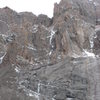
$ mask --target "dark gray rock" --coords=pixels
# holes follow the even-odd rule
[[[7,7],[0,9],[0,100],[99,100],[100,96],[100,67],[99,69],[100,63],[100,58],[96,58],[95,54],[99,56],[99,49],[100,45],[98,28],[95,28],[97,18],[95,17],[99,16],[99,13],[96,13],[93,2],[86,0],[62,0],[58,5],[57,2],[54,6],[54,15],[52,19],[48,18],[48,16],[42,14],[38,16],[35,15],[30,12],[24,12],[18,13],[14,11]]]

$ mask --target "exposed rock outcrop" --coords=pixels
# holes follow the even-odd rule
[[[54,3],[54,14],[52,19],[45,15],[41,15],[37,16],[29,12],[24,12],[18,13],[14,11],[7,7],[0,9],[0,100],[99,100],[100,92],[100,77],[99,66],[100,66],[99,59],[95,57],[98,55],[99,57],[99,41],[99,29],[95,28],[97,23],[99,25],[99,6],[95,6],[95,2],[98,2],[99,5],[99,1],[83,0],[61,0],[60,4]],[[7,97],[9,93],[9,98]]]

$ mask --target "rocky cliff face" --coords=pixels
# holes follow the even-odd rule
[[[0,9],[0,100],[99,100],[100,96],[100,79],[99,64],[100,66],[99,59],[99,33],[98,29],[96,25],[99,18],[99,12],[97,12],[98,7],[94,3],[99,1],[83,0],[62,0],[59,4],[55,3],[54,6],[54,15],[52,19],[45,15],[41,15],[37,16],[29,12],[18,13],[14,11],[7,7]]]

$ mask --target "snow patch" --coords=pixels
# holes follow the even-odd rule
[[[27,95],[31,97],[34,97],[39,100],[39,98],[40,94],[36,92],[26,88],[23,84],[22,86],[23,81],[19,82],[19,85],[18,89],[23,89],[23,90],[26,94]],[[24,82],[28,82],[26,81],[24,81]]]
[[[100,31],[100,25],[96,25],[95,28],[95,32]],[[99,18],[98,21],[100,20]]]
[[[95,35],[94,38],[95,40],[97,37],[97,35]]]
[[[15,73],[20,73],[20,69],[16,66],[15,71],[17,72]]]
[[[94,0],[89,0],[89,2],[92,2]]]
[[[36,51],[36,49],[32,47],[27,46],[29,47],[26,48]]]
[[[0,37],[1,35],[2,37],[6,42],[6,39],[8,36],[0,33]]]
[[[94,37],[90,38],[90,48],[92,49],[94,45],[93,38]]]
[[[97,2],[92,1],[94,0],[88,0],[88,1],[93,3],[95,7],[99,5],[99,3]]]
[[[99,4],[100,3],[94,2],[93,1],[94,6],[98,6]]]
[[[57,55],[59,56],[56,58],[61,59],[61,55]]]
[[[52,53],[52,49],[49,53],[49,57]]]
[[[52,100],[55,100],[53,97]]]
[[[37,51],[36,50],[33,46],[34,45],[28,44],[27,48],[31,50]]]
[[[52,30],[54,29],[52,27],[50,30],[50,36],[46,37],[49,38],[50,38],[50,45],[52,45],[52,41],[53,37],[54,36],[56,31]]]
[[[50,42],[51,47],[53,48],[55,46],[52,44],[52,40],[54,36],[56,31],[53,29],[53,26],[50,30],[50,36],[46,37],[51,39],[49,40]],[[50,56],[52,54],[53,50],[51,50],[48,55]]]
[[[95,58],[96,56],[94,53],[90,52],[86,51],[88,50],[83,50],[83,51],[82,55],[79,55],[74,53],[73,52],[72,57],[76,58],[83,57],[90,57]]]
[[[68,98],[65,100],[72,100],[72,98]]]
[[[38,99],[39,100],[39,96],[41,95],[33,91],[28,89],[24,89],[24,90],[28,96],[34,97]]]
[[[84,57],[88,57],[86,56],[91,57],[95,58],[95,54],[91,52],[86,51],[88,50],[82,50],[85,52],[83,53]]]
[[[35,24],[31,29],[30,27],[30,32],[35,33],[39,30],[38,29],[39,26]]]
[[[59,88],[56,86],[52,85],[48,84],[50,83],[46,84],[41,83],[41,86],[49,87],[54,88]]]
[[[74,53],[72,55],[73,58],[78,58],[82,56]]]
[[[6,54],[6,53],[1,57],[0,58],[0,64],[1,64]]]
[[[42,26],[45,30],[49,31],[47,27],[43,25]]]
[[[5,21],[1,20],[0,21],[7,25],[8,29],[9,27],[9,26]]]

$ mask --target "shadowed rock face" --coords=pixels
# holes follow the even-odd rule
[[[99,30],[99,26],[100,25],[96,26],[96,22],[99,17],[99,6],[95,6],[94,2],[98,2],[100,1],[80,0],[61,0],[60,4],[54,3],[54,15],[52,19],[48,18],[48,16],[42,14],[38,16],[35,15],[30,12],[26,12],[18,13],[14,11],[7,7],[0,9],[0,100],[99,100],[100,96],[100,74],[99,70],[100,62],[100,57],[96,58],[96,55],[99,56]]]

